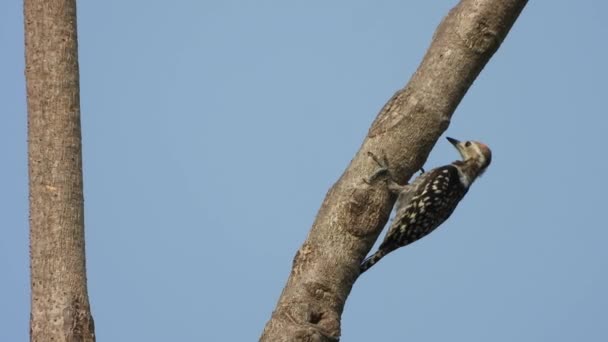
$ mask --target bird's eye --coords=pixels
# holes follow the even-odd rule
[[[471,144],[471,142],[470,141],[466,141],[465,143],[465,147],[469,147]]]

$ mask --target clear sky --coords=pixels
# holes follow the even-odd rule
[[[90,297],[99,341],[257,341],[290,272],[292,257],[304,239],[325,194],[350,161],[383,103],[413,74],[439,21],[457,1],[173,1],[79,1],[78,16],[84,156],[87,256]],[[485,141],[493,150],[493,163],[448,222],[430,236],[387,257],[356,282],[343,314],[343,341],[606,341],[608,337],[608,231],[606,222],[608,179],[607,65],[608,3],[600,0],[566,1],[530,1],[506,40],[461,103],[446,134],[452,137]],[[0,152],[2,176],[0,182],[0,341],[27,341],[29,296],[26,128],[22,4],[17,0],[0,1]],[[458,153],[442,138],[424,166],[430,168],[454,160]]]

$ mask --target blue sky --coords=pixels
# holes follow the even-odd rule
[[[254,1],[111,1],[82,1],[78,8],[89,291],[99,341],[250,341],[258,338],[275,305],[289,273],[292,258],[305,237],[324,196],[350,161],[380,108],[393,93],[407,82],[423,55],[438,22],[457,1]],[[476,81],[457,110],[447,134],[456,138],[482,140],[493,149],[493,163],[448,222],[426,239],[390,255],[356,282],[343,314],[343,341],[400,340],[423,341],[605,341],[608,337],[608,253],[605,208],[608,185],[606,89],[608,50],[606,46],[608,3],[599,0],[567,1],[530,1],[506,41]],[[2,160],[0,234],[0,341],[27,341],[29,312],[26,127],[22,9],[19,0],[0,1],[0,156]],[[427,169],[454,160],[458,154],[441,138],[425,165]]]

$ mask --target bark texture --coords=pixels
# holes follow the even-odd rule
[[[30,220],[31,292],[30,341],[95,341],[94,326],[90,310],[86,284],[82,163],[76,19],[76,0],[24,0],[28,120],[28,144]]]
[[[447,128],[455,109],[475,79],[500,45],[527,2],[523,0],[462,0],[444,19],[437,28],[431,44],[419,67],[405,88],[400,90],[391,98],[378,115],[361,147],[342,176],[327,193],[307,238],[295,256],[291,273],[271,318],[264,329],[261,341],[337,341],[341,334],[341,315],[347,298],[359,274],[359,265],[371,248],[388,219],[395,200],[381,183],[370,187],[361,179],[369,176],[377,167],[367,152],[387,157],[392,173],[400,182],[404,182],[421,167],[438,138]]]

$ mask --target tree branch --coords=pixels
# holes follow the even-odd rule
[[[59,342],[66,341],[95,342],[94,324],[90,309],[86,279],[82,161],[76,10],[76,0],[24,0],[25,44],[28,121],[28,154],[30,221],[31,299],[30,342],[52,341]]]
[[[329,191],[319,211],[308,237],[295,256],[291,273],[274,312],[264,330],[261,341],[337,341],[340,335],[340,321],[345,302],[359,274],[359,265],[371,248],[388,219],[395,199],[380,185],[371,187],[361,180],[373,172],[376,165],[366,152],[387,156],[392,174],[402,183],[421,167],[437,140],[449,125],[452,114],[470,86],[502,42],[525,5],[527,0],[462,0],[444,19],[438,27],[425,57],[405,88],[400,90],[391,98],[378,115],[360,149],[345,172]]]

